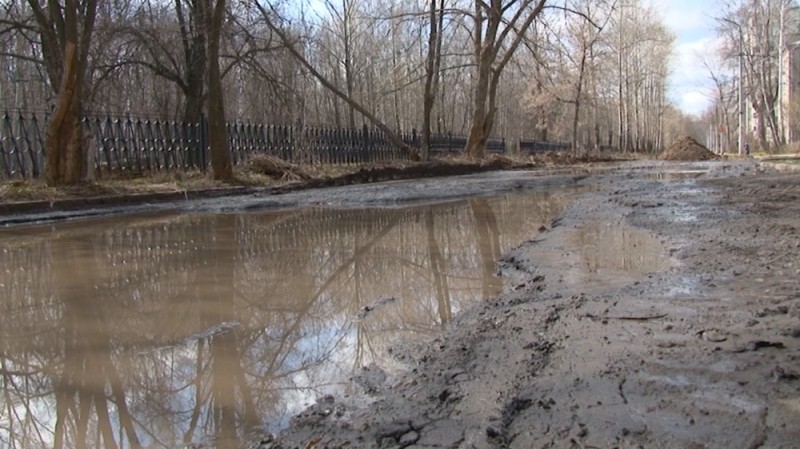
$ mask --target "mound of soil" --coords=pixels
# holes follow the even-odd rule
[[[693,137],[685,136],[673,142],[672,145],[658,156],[658,160],[685,161],[703,161],[717,158],[717,156],[706,147],[698,142]]]
[[[286,180],[308,180],[312,178],[302,167],[282,160],[276,157],[265,155],[260,155],[250,159],[250,167],[252,171],[277,179]]]

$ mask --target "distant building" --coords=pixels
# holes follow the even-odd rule
[[[784,15],[784,33],[782,41],[780,68],[779,91],[780,106],[778,112],[778,119],[786,142],[794,142],[800,139],[800,8],[796,7],[786,8]]]

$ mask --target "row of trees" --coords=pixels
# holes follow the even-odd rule
[[[227,117],[264,122],[358,127],[365,124],[381,129],[414,159],[417,152],[395,137],[398,131],[419,128],[423,137],[422,157],[427,157],[427,138],[432,130],[468,134],[467,155],[480,158],[489,135],[571,141],[574,148],[610,145],[627,150],[655,150],[669,137],[668,117],[678,114],[667,101],[668,63],[674,39],[655,13],[638,0],[416,0],[328,0],[307,2],[254,0],[229,3],[224,0],[105,0],[10,0],[0,12],[0,59],[0,100],[6,108],[53,110],[48,132],[48,181],[54,184],[80,181],[87,147],[76,120],[85,111],[170,116],[193,122],[207,110],[214,176],[223,179],[233,176],[223,126]]]
[[[712,104],[703,117],[710,130],[710,141],[720,150],[729,150],[736,147],[738,140],[737,132],[739,124],[739,87],[741,82],[744,96],[742,113],[744,120],[744,139],[765,150],[791,143],[797,134],[795,112],[797,108],[796,82],[798,69],[796,52],[800,29],[800,14],[796,0],[728,0],[722,3],[719,14],[716,18],[719,47],[706,59],[705,65],[714,83]]]

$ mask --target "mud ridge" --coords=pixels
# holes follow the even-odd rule
[[[710,448],[795,447],[800,438],[799,369],[800,290],[795,280],[800,268],[795,258],[786,256],[787,250],[800,247],[798,176],[760,171],[755,164],[719,161],[702,178],[671,181],[606,174],[586,181],[605,187],[582,195],[567,209],[558,226],[506,253],[498,272],[509,279],[504,295],[459,314],[441,335],[423,342],[398,344],[392,354],[408,368],[388,375],[370,404],[349,404],[341,415],[299,420],[264,448],[346,447],[381,448],[446,448],[705,447]],[[602,267],[603,253],[577,251],[575,238],[585,239],[591,223],[602,223],[600,242],[616,239],[637,249],[646,241],[649,249],[670,263],[621,277]],[[638,252],[609,257],[630,269],[644,265]],[[604,275],[594,280],[575,279],[574,267],[588,264]]]

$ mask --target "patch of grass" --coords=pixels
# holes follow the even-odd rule
[[[35,201],[38,200],[50,200],[64,198],[68,196],[66,193],[56,188],[47,186],[43,181],[33,180],[13,180],[0,183],[0,201],[5,202]]]

